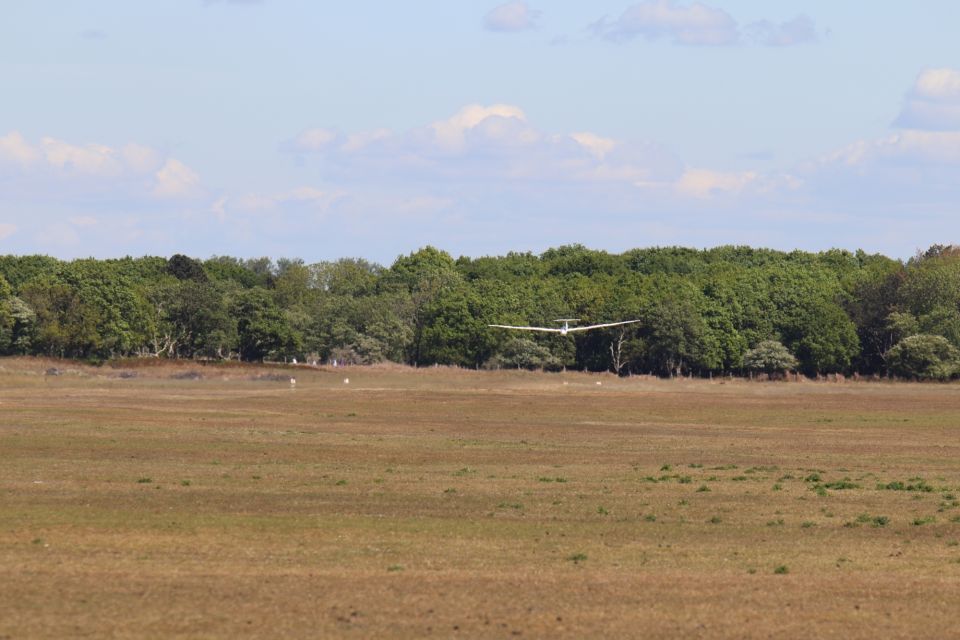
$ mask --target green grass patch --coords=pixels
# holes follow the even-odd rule
[[[861,486],[847,479],[842,480],[825,483],[822,486],[827,489],[840,490],[844,490],[857,489]]]

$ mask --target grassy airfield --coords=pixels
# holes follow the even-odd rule
[[[607,375],[388,369],[276,369],[184,363],[122,369],[16,359],[0,361],[0,640],[47,637],[717,637],[956,637],[960,624],[960,386],[874,383],[769,383],[620,379]],[[63,370],[60,376],[43,375],[53,365]]]

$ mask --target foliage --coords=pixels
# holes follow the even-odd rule
[[[520,337],[511,339],[504,343],[497,352],[487,361],[486,366],[490,368],[546,369],[558,369],[561,363],[550,351],[547,347],[529,338]]]
[[[920,378],[952,376],[952,353],[943,343],[960,349],[960,249],[939,244],[905,262],[857,251],[789,252],[733,246],[702,250],[674,247],[634,249],[618,255],[569,244],[537,254],[513,252],[501,257],[458,258],[429,246],[398,258],[388,268],[354,257],[310,264],[295,258],[238,258],[219,255],[203,261],[187,256],[62,261],[43,256],[0,256],[0,353],[33,353],[72,357],[104,357],[136,354],[175,358],[307,359],[337,357],[355,363],[400,362],[418,366],[434,364],[611,370],[619,374],[698,375],[791,368],[810,375],[829,372],[894,373]],[[549,324],[560,317],[579,317],[583,323],[639,319],[637,324],[563,337],[491,330],[487,324]],[[797,359],[765,360],[761,352],[773,340]]]
[[[193,280],[199,282],[205,282],[208,278],[201,262],[181,254],[176,254],[169,259],[167,266],[168,273],[179,280]]]
[[[776,340],[766,340],[761,342],[754,348],[746,352],[743,362],[745,368],[755,371],[762,371],[769,374],[791,370],[797,366],[798,362],[786,347]]]
[[[892,372],[901,376],[918,379],[929,379],[942,380],[950,378],[960,370],[960,352],[945,337],[927,334],[919,334],[904,338],[890,349],[887,357]]]
[[[289,351],[295,351],[296,337],[291,330],[282,311],[275,303],[267,291],[259,287],[242,292],[237,298],[233,308],[234,316],[237,320],[237,344],[240,357],[245,360],[262,360],[272,355],[276,356]]]

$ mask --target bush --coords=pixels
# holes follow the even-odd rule
[[[546,347],[528,338],[514,338],[505,343],[501,349],[486,364],[486,368],[549,369],[558,369],[562,366],[560,360]]]
[[[778,373],[794,369],[799,364],[797,360],[784,345],[777,341],[767,340],[759,343],[755,348],[748,350],[744,356],[744,366],[748,369],[754,371],[762,371],[769,374]]]
[[[887,361],[891,372],[900,376],[921,380],[925,379],[946,380],[957,374],[960,369],[960,353],[945,337],[928,334],[919,334],[904,338],[887,352]]]

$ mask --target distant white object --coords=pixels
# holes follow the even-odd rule
[[[349,384],[349,378],[344,378],[344,381],[343,379],[344,384]]]
[[[338,365],[337,359],[333,359],[332,365],[333,367],[337,367]]]
[[[579,321],[579,319],[558,319],[553,321],[562,323],[561,328],[555,328],[528,326],[518,326],[494,324],[487,325],[491,327],[501,328],[515,330],[538,331],[542,332],[557,333],[564,336],[571,332],[578,332],[591,330],[601,328],[628,324],[640,322],[640,320],[632,320],[597,324],[578,327],[571,327],[569,323]]]
[[[602,382],[601,381],[597,381],[596,384],[598,386],[602,385]]]
[[[296,379],[292,377],[290,379],[290,383],[291,385],[295,385],[296,383]]]
[[[297,364],[297,360],[294,356],[294,358],[292,358],[292,364]]]

